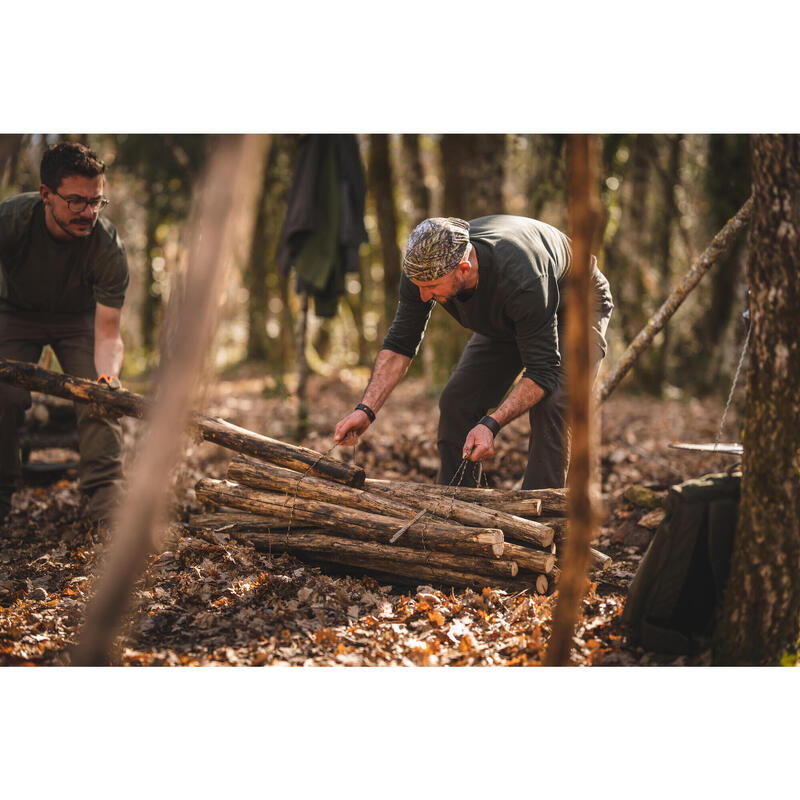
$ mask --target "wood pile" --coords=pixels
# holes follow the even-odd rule
[[[193,532],[222,532],[267,552],[290,554],[319,563],[355,568],[386,581],[478,589],[491,585],[511,591],[532,590],[542,594],[551,591],[558,577],[558,548],[566,533],[566,490],[503,490],[450,487],[391,480],[367,480],[360,489],[331,474],[324,477],[238,454],[229,465],[226,480],[202,479],[195,486],[197,498],[215,511],[193,516],[185,526]],[[602,569],[611,561],[607,556],[593,550],[593,565]]]

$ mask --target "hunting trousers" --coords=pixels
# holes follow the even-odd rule
[[[468,433],[481,418],[499,405],[523,368],[516,342],[496,340],[474,333],[468,342],[453,373],[441,394],[439,404],[440,414],[437,441],[441,464],[436,483],[448,485],[461,465],[464,442]],[[569,434],[565,422],[567,400],[563,359],[563,352],[558,385],[529,411],[530,431],[528,462],[522,481],[522,489],[559,488],[565,487],[569,463]],[[596,376],[605,353],[605,335],[612,309],[610,301],[596,307],[592,327],[592,381]],[[468,464],[460,481],[460,486],[476,486],[481,472]]]
[[[0,312],[0,357],[29,362],[37,362],[45,345],[51,346],[65,373],[96,381],[97,375],[94,360],[94,314],[55,314],[47,312],[4,311]],[[122,483],[122,429],[118,420],[92,415],[86,403],[76,403],[80,457],[80,490],[89,495],[89,516],[96,521],[108,519]],[[0,382],[0,516],[5,516],[10,506],[11,495],[16,489],[20,473],[19,430],[24,421],[25,410],[31,407],[31,397],[28,391]]]

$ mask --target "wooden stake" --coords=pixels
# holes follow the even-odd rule
[[[592,490],[591,430],[593,415],[591,387],[592,379],[590,318],[592,313],[591,255],[599,214],[596,172],[596,137],[585,135],[571,135],[569,139],[570,207],[573,252],[572,265],[567,277],[566,294],[567,313],[565,355],[568,395],[567,422],[571,435],[568,506],[570,526],[556,608],[553,615],[552,632],[544,663],[549,666],[561,666],[569,663],[574,629],[585,588],[590,548],[596,518]]]
[[[315,451],[275,440],[232,424],[222,419],[194,412],[190,418],[190,428],[204,439],[229,449],[289,468],[319,476],[347,485],[362,486],[366,475],[363,469],[327,457]],[[45,370],[31,363],[0,358],[0,380],[22,388],[82,402],[90,402],[124,415],[141,418],[150,413],[154,405],[150,399],[124,389],[111,390],[88,380]]]

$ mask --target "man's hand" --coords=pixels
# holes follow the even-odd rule
[[[123,414],[115,409],[105,406],[98,402],[89,402],[89,416],[97,418],[104,418],[114,420],[118,420]],[[118,377],[107,375],[100,375],[97,379],[96,383],[104,388],[115,391],[121,388],[121,384]]]
[[[112,390],[116,390],[122,387],[119,378],[115,376],[104,375],[100,375],[97,380],[97,383],[106,387]]]
[[[365,411],[357,410],[352,412],[338,423],[335,429],[334,436],[334,443],[345,446],[356,446],[358,442],[359,436],[365,432],[371,423]]]
[[[494,454],[494,437],[491,430],[483,424],[479,424],[470,430],[466,438],[463,449],[463,458],[475,462],[491,458]]]

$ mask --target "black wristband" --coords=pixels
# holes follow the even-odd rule
[[[489,428],[492,433],[494,438],[500,432],[501,428],[500,424],[496,420],[490,416],[485,416],[480,419],[478,424],[481,424]]]
[[[375,412],[368,406],[360,402],[355,408],[355,410],[360,410],[364,412],[368,417],[371,423],[375,421],[376,417]]]

